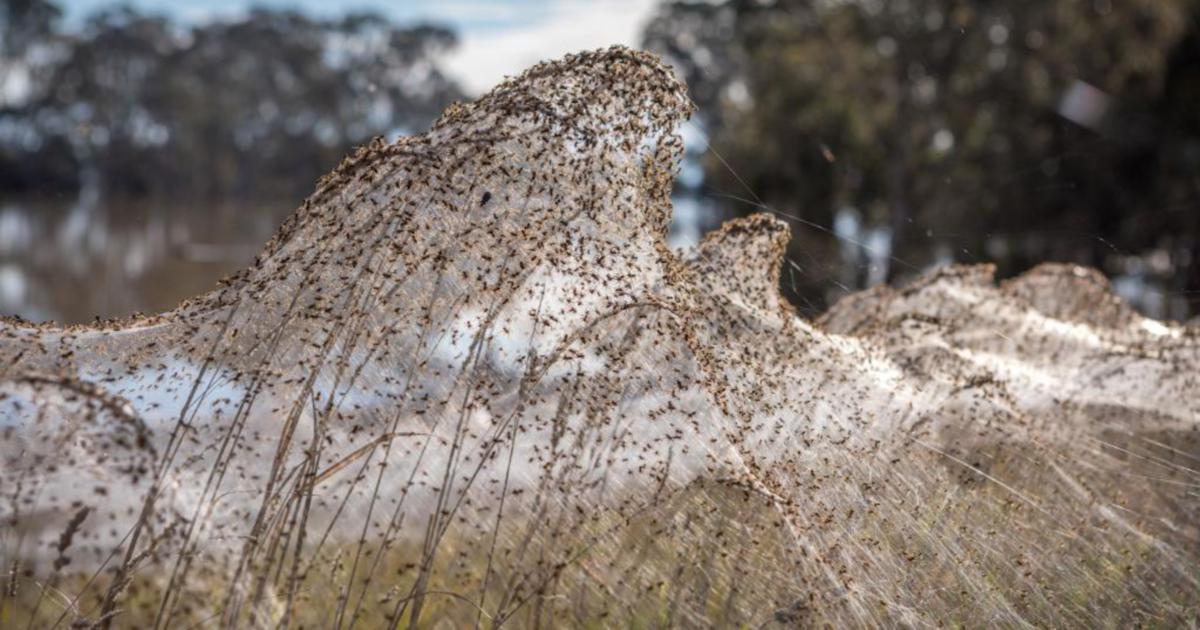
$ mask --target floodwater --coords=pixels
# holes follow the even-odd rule
[[[299,200],[236,204],[182,204],[165,201],[106,201],[88,203],[68,198],[44,200],[7,199],[0,201],[0,314],[18,316],[29,320],[75,323],[125,316],[135,312],[152,313],[172,309],[180,301],[212,289],[221,278],[249,264]]]

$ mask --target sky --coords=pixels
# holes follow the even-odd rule
[[[144,11],[164,14],[184,22],[197,23],[241,14],[251,7],[295,8],[317,16],[333,16],[354,11],[371,10],[385,15],[398,22],[433,21],[452,27],[460,36],[460,45],[445,61],[445,67],[469,92],[479,93],[499,82],[504,76],[513,75],[541,60],[555,58],[567,53],[619,44],[638,46],[642,28],[653,13],[657,0],[354,0],[347,2],[331,2],[327,0],[128,0],[128,4]],[[62,0],[68,25],[79,24],[90,13],[113,4],[113,0]]]

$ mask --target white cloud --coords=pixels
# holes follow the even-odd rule
[[[640,41],[641,31],[657,4],[657,0],[566,0],[551,7],[543,19],[501,30],[464,33],[460,45],[447,59],[447,70],[471,93],[481,93],[494,86],[506,76],[514,75],[540,61],[559,57],[567,53],[605,47],[614,44],[637,46]]]
[[[141,9],[170,15],[187,23],[202,23],[213,19],[243,14],[251,5],[297,8],[314,15],[338,15],[350,10],[377,9],[402,24],[428,20],[446,24],[459,32],[460,44],[447,58],[447,69],[470,93],[479,94],[494,86],[507,75],[514,75],[540,61],[560,57],[567,53],[606,47],[613,44],[639,45],[642,30],[658,4],[658,0],[409,0],[399,3],[382,0],[357,0],[331,4],[324,0],[127,0]],[[91,11],[111,4],[114,0],[67,0],[68,22],[77,23]]]

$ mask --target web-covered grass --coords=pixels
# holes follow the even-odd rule
[[[1196,329],[1142,318],[1113,296],[1097,272],[1049,264],[998,286],[986,265],[931,272],[911,285],[850,295],[815,322],[798,317],[778,293],[787,226],[764,215],[731,222],[682,256],[665,246],[671,187],[682,146],[675,130],[691,109],[684,89],[656,58],[617,48],[539,65],[470,104],[452,107],[427,134],[364,147],[323,181],[250,267],[217,290],[159,316],[72,329],[4,323],[0,366],[0,558],[6,572],[0,617],[4,627],[327,627],[896,625],[1168,627],[1195,619],[1197,603],[1200,337]]]

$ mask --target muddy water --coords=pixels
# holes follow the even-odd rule
[[[188,204],[166,201],[107,201],[89,205],[68,197],[63,199],[0,199],[0,314],[19,316],[28,320],[82,323],[140,312],[151,313],[172,309],[182,299],[210,290],[223,277],[249,264],[264,242],[299,201],[290,199],[258,203]]]

